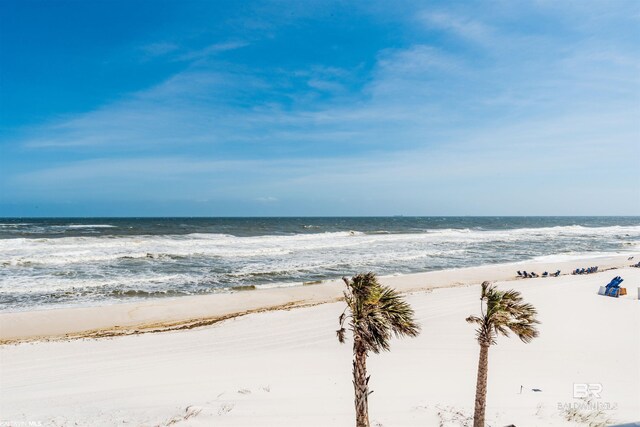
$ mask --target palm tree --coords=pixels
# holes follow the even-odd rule
[[[354,276],[351,280],[343,277],[346,287],[344,294],[347,306],[339,318],[340,329],[336,332],[340,343],[345,343],[345,321],[349,319],[348,326],[353,334],[353,351],[354,355],[353,368],[353,382],[355,394],[356,427],[369,427],[368,410],[368,395],[371,393],[368,388],[369,376],[367,377],[366,362],[369,351],[377,354],[382,350],[388,351],[391,336],[417,336],[419,332],[419,326],[414,319],[414,312],[410,305],[393,289],[380,284],[373,272]]]
[[[509,336],[509,331],[515,333],[523,342],[528,343],[540,334],[535,325],[540,323],[536,318],[537,311],[532,305],[522,302],[522,297],[520,293],[514,290],[500,291],[486,281],[481,284],[481,316],[469,316],[465,321],[477,324],[476,337],[480,346],[476,391],[474,417],[474,427],[485,427],[485,419],[488,365],[488,351],[490,346],[497,344],[497,335]]]

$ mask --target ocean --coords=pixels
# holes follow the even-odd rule
[[[561,261],[586,255],[595,256],[617,254],[640,250],[640,217],[372,217],[350,218],[114,218],[0,219],[0,311],[15,311],[61,307],[109,304],[142,299],[202,294],[267,287],[293,286],[370,271],[383,275],[395,275],[489,264],[523,262],[542,259]]]

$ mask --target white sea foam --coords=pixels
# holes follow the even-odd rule
[[[537,262],[543,262],[548,263],[561,262],[572,261],[587,258],[591,258],[595,259],[600,258],[605,258],[618,255],[622,255],[622,252],[570,252],[572,253],[567,253],[547,255],[538,256],[534,257],[530,260],[524,261],[519,262],[519,264],[527,263],[532,261]]]
[[[54,226],[55,227],[65,228],[72,229],[93,228],[117,228],[117,226],[106,224],[70,224],[72,225]]]
[[[144,275],[123,275],[115,277],[100,277],[84,278],[69,280],[62,277],[51,277],[46,280],[34,280],[30,277],[17,277],[10,281],[0,281],[0,291],[15,294],[48,293],[63,292],[67,292],[71,291],[79,293],[93,292],[92,290],[124,288],[166,289],[166,286],[172,283],[182,283],[186,281],[197,279],[195,276],[180,274],[159,274],[150,272]]]
[[[605,256],[614,252],[637,251],[640,243],[640,226],[618,226],[593,228],[580,226],[510,229],[509,230],[451,229],[430,230],[419,233],[390,233],[380,230],[369,233],[344,231],[336,232],[239,237],[227,234],[199,233],[183,235],[162,235],[84,236],[49,238],[22,238],[0,239],[0,293],[17,301],[29,301],[30,295],[38,295],[39,301],[81,301],[85,299],[113,298],[113,295],[136,296],[151,293],[167,294],[204,292],[237,285],[254,285],[258,287],[290,286],[314,278],[339,277],[346,274],[373,270],[382,274],[394,274],[499,262],[516,262],[524,259],[553,262],[588,256]]]
[[[283,282],[281,283],[273,283],[256,285],[257,290],[258,289],[265,289],[282,288],[293,287],[302,285],[302,282]]]
[[[444,245],[497,244],[516,242],[552,242],[559,237],[584,238],[627,235],[640,239],[640,227],[613,227],[591,228],[578,226],[508,230],[492,230],[488,231],[447,229],[429,231],[425,233],[385,234],[372,234],[341,232],[271,236],[238,237],[224,234],[198,234],[163,236],[73,237],[34,239],[17,238],[0,240],[0,265],[10,266],[43,265],[61,265],[79,263],[106,262],[127,259],[153,259],[179,257],[256,258],[297,254],[314,251],[342,251],[350,248],[353,252],[364,251],[382,261],[387,258],[402,257],[415,260],[421,256],[435,256],[440,250],[444,254],[452,254],[447,251],[455,248],[439,247]],[[638,242],[632,242],[632,247],[637,247]]]

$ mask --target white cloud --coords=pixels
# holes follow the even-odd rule
[[[238,41],[228,41],[226,42],[214,43],[204,48],[187,52],[178,56],[178,59],[186,61],[190,61],[194,60],[203,59],[213,56],[217,55],[223,52],[239,49],[248,45],[248,42]]]
[[[427,27],[435,29],[445,30],[465,39],[480,44],[489,44],[495,41],[494,31],[491,27],[480,21],[465,17],[443,12],[427,12],[425,11],[419,14],[419,18]]]

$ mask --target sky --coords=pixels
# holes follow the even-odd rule
[[[0,216],[278,216],[459,215],[640,215],[640,1],[516,1],[245,1],[81,0],[74,1],[2,0],[0,4]]]

